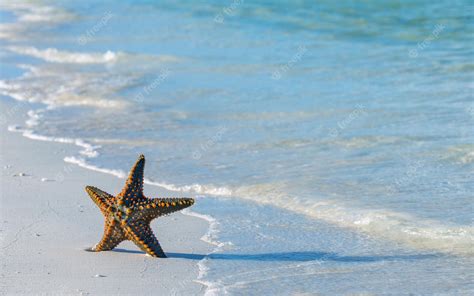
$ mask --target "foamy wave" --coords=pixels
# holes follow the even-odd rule
[[[371,147],[379,145],[389,145],[398,143],[404,141],[410,140],[409,138],[390,136],[367,136],[363,137],[358,137],[346,138],[336,137],[328,142],[334,145],[340,146],[346,148],[353,148],[358,149]]]
[[[171,184],[153,181],[149,179],[145,179],[145,183],[161,187],[171,191],[180,192],[185,192],[199,194],[203,194],[215,196],[231,196],[232,192],[231,190],[225,187],[217,187],[213,185],[208,185],[194,184],[190,185],[178,186]]]
[[[231,244],[229,243],[220,242],[217,238],[219,232],[218,228],[219,224],[216,219],[208,215],[198,213],[194,212],[189,209],[185,209],[181,212],[187,215],[196,217],[205,220],[209,223],[209,227],[207,233],[201,237],[201,240],[207,243],[215,246],[215,248],[202,259],[198,263],[199,272],[198,277],[195,282],[199,283],[205,286],[206,290],[204,295],[208,296],[225,294],[226,292],[225,287],[218,284],[219,283],[206,281],[205,282],[204,278],[207,273],[209,269],[206,264],[209,259],[209,255],[221,251],[225,246]]]
[[[116,108],[118,109],[123,108],[129,105],[126,101],[110,100],[92,96],[93,97],[70,94],[62,94],[54,98],[54,101],[46,101],[45,103],[54,107],[58,105],[61,106],[71,107],[72,106],[86,106],[100,108]]]
[[[134,76],[126,77],[121,75],[111,76],[107,73],[85,72],[78,71],[64,67],[59,67],[44,65],[37,66],[23,65],[21,67],[27,70],[22,76],[11,80],[0,80],[0,94],[6,95],[20,101],[25,101],[37,103],[43,103],[52,108],[59,106],[88,106],[100,108],[123,108],[129,105],[126,101],[118,100],[104,99],[104,98],[113,97],[117,89],[126,87],[134,83]]]
[[[6,48],[11,52],[36,58],[52,63],[77,64],[114,64],[118,62],[123,62],[127,64],[139,65],[142,64],[150,66],[154,64],[159,65],[166,63],[173,63],[181,61],[179,57],[167,55],[161,55],[155,56],[140,54],[135,54],[120,52],[114,52],[109,50],[103,53],[94,53],[76,52],[61,50],[54,48],[39,49],[33,46],[10,46]]]
[[[232,195],[263,204],[269,204],[344,227],[351,228],[376,236],[403,243],[415,248],[433,250],[449,253],[474,256],[474,228],[469,226],[445,226],[436,221],[421,220],[409,215],[385,210],[364,210],[345,207],[343,204],[331,201],[319,202],[307,201],[285,194],[273,185],[258,185],[254,186],[242,187],[233,191]]]
[[[461,164],[469,164],[474,163],[474,145],[470,144],[464,144],[466,145],[461,145],[449,148],[445,155],[445,158]]]
[[[90,164],[83,158],[71,156],[69,157],[65,157],[64,160],[65,162],[78,165],[78,166],[91,170],[108,174],[113,175],[121,179],[126,178],[127,174],[124,171],[120,170],[115,170],[103,168],[98,167]]]
[[[4,10],[11,11],[17,16],[17,21],[22,22],[31,22],[36,23],[40,22],[45,23],[59,23],[69,21],[75,18],[73,14],[62,9],[55,7],[43,5],[37,2],[16,0],[18,1],[10,2],[2,1],[0,4],[0,9]]]
[[[76,139],[71,138],[59,137],[52,137],[41,135],[36,133],[32,130],[23,128],[19,126],[15,125],[8,126],[8,131],[22,133],[23,136],[34,140],[53,142],[72,144],[82,148],[79,152],[80,154],[84,155],[89,158],[93,158],[98,156],[99,154],[96,149],[100,148],[100,146],[94,146],[88,143],[81,139],[76,138]]]
[[[104,53],[83,53],[77,52],[61,51],[55,48],[49,48],[41,50],[31,46],[11,46],[7,48],[13,52],[18,54],[31,56],[37,58],[41,59],[48,62],[59,63],[87,64],[113,63],[117,61],[119,57],[125,54],[119,53],[115,53],[111,51],[108,51]]]
[[[41,114],[40,110],[35,111],[33,110],[29,110],[27,113],[29,119],[24,123],[29,127],[37,126],[39,124],[39,120],[41,117],[40,112]]]
[[[66,11],[55,7],[47,6],[31,6],[27,8],[27,12],[22,14],[18,17],[18,21],[28,23],[35,23],[33,24],[42,23],[62,23],[70,21],[76,17],[71,13]]]
[[[13,23],[6,23],[0,24],[0,39],[16,40],[42,37],[41,33],[34,35],[29,33],[37,30],[41,27],[55,25],[71,21],[77,17],[74,14],[62,9],[50,6],[39,4],[38,2],[24,1],[2,1],[0,4],[0,9],[10,11],[16,15],[16,21]]]
[[[465,164],[469,163],[473,163],[474,161],[474,151],[469,151],[471,152],[467,152],[465,156],[460,157],[460,162]]]
[[[177,192],[182,192],[198,194],[202,194],[216,196],[230,196],[231,192],[228,188],[222,187],[218,187],[211,185],[205,185],[195,184],[191,185],[179,186],[162,182],[158,182],[145,178],[143,183],[150,185],[160,187],[167,190]],[[123,170],[118,170],[103,168],[88,163],[86,159],[78,157],[70,156],[72,157],[66,157],[64,161],[75,164],[88,169],[96,171],[113,175],[120,178],[126,178],[127,174]]]

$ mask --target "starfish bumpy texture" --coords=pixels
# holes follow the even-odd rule
[[[131,240],[142,250],[151,256],[156,257],[166,257],[158,241],[154,235],[150,226],[151,221],[156,218],[191,206],[195,201],[191,198],[148,198],[143,195],[143,181],[145,158],[141,154],[132,168],[123,190],[116,196],[111,195],[97,188],[90,186],[85,187],[87,192],[100,209],[105,218],[105,227],[103,236],[100,242],[94,246],[91,250],[96,252],[110,250],[114,248],[121,242],[125,240]]]

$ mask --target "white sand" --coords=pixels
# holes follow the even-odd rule
[[[88,170],[63,162],[64,157],[71,154],[77,146],[29,140],[16,133],[9,133],[3,124],[1,134],[1,147],[0,168],[1,172],[0,225],[0,295],[192,295],[204,293],[205,287],[194,281],[198,275],[198,260],[191,254],[207,254],[212,247],[199,239],[208,230],[208,223],[204,220],[179,213],[154,220],[152,226],[165,251],[171,258],[161,259],[147,256],[130,242],[122,242],[116,251],[93,253],[84,250],[100,240],[103,229],[103,217],[84,190],[85,185],[93,185],[114,194],[121,190],[124,180],[108,175]],[[146,195],[152,197],[179,195],[156,187],[145,186]]]

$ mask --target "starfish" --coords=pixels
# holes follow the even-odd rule
[[[151,221],[156,218],[191,206],[195,201],[191,198],[148,198],[143,195],[143,182],[145,159],[144,155],[140,155],[130,172],[124,188],[116,197],[95,187],[90,186],[86,186],[86,191],[92,199],[98,206],[105,218],[105,227],[102,240],[90,250],[97,252],[111,250],[124,240],[130,240],[136,244],[139,248],[151,256],[165,258],[166,256],[154,234],[150,226]]]

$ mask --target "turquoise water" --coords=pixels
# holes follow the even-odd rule
[[[194,211],[217,219],[209,237],[219,245],[211,256],[189,258],[198,261],[203,271],[199,280],[209,285],[208,292],[241,294],[271,290],[277,294],[302,293],[340,294],[349,293],[472,293],[474,159],[473,38],[472,4],[468,1],[387,1],[341,2],[284,1],[185,3],[177,4],[173,1],[83,2],[56,1],[2,4],[0,33],[2,65],[0,91],[3,97],[32,102],[29,121],[10,128],[36,139],[76,142],[81,150],[65,161],[122,175],[140,152],[146,154],[149,182],[199,196]]]

